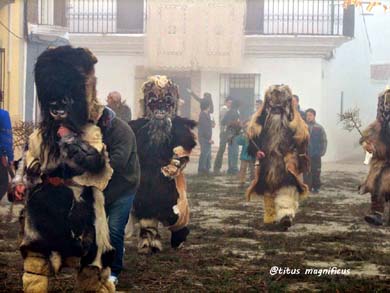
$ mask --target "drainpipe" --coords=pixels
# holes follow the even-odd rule
[[[11,56],[12,48],[12,36],[10,32],[8,32],[8,55],[7,70],[7,74],[8,80],[7,78],[8,83],[7,88],[8,86],[7,105],[8,110],[9,110],[10,104],[11,88],[11,78],[12,58],[12,54]],[[12,29],[12,17],[11,4],[9,4],[8,7],[8,27],[11,31]]]

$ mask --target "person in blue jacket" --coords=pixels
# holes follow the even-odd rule
[[[4,195],[8,188],[8,179],[9,169],[12,165],[14,160],[13,141],[12,129],[10,117],[9,113],[6,110],[0,109],[0,154],[1,158],[0,169],[0,200]]]
[[[237,138],[237,142],[239,146],[243,146],[242,147],[240,155],[240,162],[241,160],[239,175],[240,185],[244,185],[246,182],[247,170],[249,170],[250,178],[250,180],[253,180],[255,167],[254,168],[255,162],[255,158],[249,155],[247,150],[248,148],[249,143],[249,139],[246,133],[246,131],[243,131]],[[248,122],[247,123],[246,121],[245,126],[247,126]]]

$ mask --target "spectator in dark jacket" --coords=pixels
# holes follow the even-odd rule
[[[238,174],[238,164],[239,146],[237,142],[238,136],[241,130],[239,110],[239,102],[235,100],[232,104],[231,108],[225,115],[221,122],[221,124],[226,126],[228,146],[228,168],[227,173],[230,175],[234,175]]]
[[[309,108],[311,109],[306,110],[306,121],[309,128],[310,137],[309,146],[309,154],[311,165],[310,171],[304,175],[305,183],[308,184],[310,190],[314,193],[318,193],[321,186],[320,176],[321,172],[321,157],[325,155],[327,148],[327,139],[326,134],[322,126],[316,122],[316,110]]]
[[[214,165],[214,172],[215,174],[219,174],[222,167],[223,160],[223,156],[226,149],[226,146],[228,142],[228,137],[227,129],[226,125],[222,124],[222,121],[224,121],[224,118],[227,113],[231,108],[232,106],[233,100],[230,96],[225,99],[225,104],[221,107],[219,115],[220,117],[220,130],[219,143],[219,147],[215,158]]]
[[[111,166],[114,172],[108,185],[104,191],[105,201],[105,207],[109,226],[111,243],[116,251],[115,259],[111,267],[111,274],[110,281],[116,283],[123,266],[124,242],[125,227],[128,221],[133,202],[140,180],[140,172],[135,135],[129,125],[116,117],[114,112],[106,107],[98,124],[102,131],[103,139],[108,151]]]
[[[206,99],[201,102],[201,112],[199,116],[198,129],[198,139],[200,146],[201,150],[200,155],[198,169],[198,174],[208,174],[210,170],[211,164],[211,145],[213,144],[212,137],[212,126],[213,128],[212,121],[210,115],[210,104]]]
[[[8,179],[9,169],[12,165],[14,158],[12,129],[10,117],[8,112],[4,110],[0,109],[0,155],[1,159],[0,166],[0,199],[2,198],[7,190],[8,186]]]
[[[187,92],[198,102],[199,102],[201,105],[202,101],[207,101],[209,103],[210,107],[209,113],[212,114],[214,113],[214,107],[213,103],[212,96],[210,93],[206,92],[203,94],[203,98],[200,97],[196,94],[190,89],[187,88]]]

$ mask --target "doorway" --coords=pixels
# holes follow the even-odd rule
[[[184,103],[183,104],[179,106],[179,115],[183,117],[190,118],[191,116],[191,97],[187,90],[187,89],[191,89],[191,78],[189,77],[177,75],[173,75],[169,76],[178,87],[179,89],[179,95],[181,99],[182,99]]]
[[[240,119],[241,121],[245,121],[249,119],[255,110],[255,99],[260,96],[260,74],[221,74],[220,79],[220,104],[223,105],[225,98],[229,96],[239,103]]]

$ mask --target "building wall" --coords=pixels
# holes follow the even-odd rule
[[[7,31],[4,27],[0,26],[0,47],[5,48],[5,85],[4,108],[10,112],[11,120],[16,121],[23,118],[24,77],[25,57],[25,41],[14,36]],[[5,5],[0,11],[0,20],[13,32],[18,36],[23,37],[23,10],[23,0],[16,0],[13,4]]]
[[[295,94],[299,95],[301,104],[304,109],[310,107],[320,109],[322,102],[322,89],[323,85],[322,78],[322,60],[319,58],[249,58],[245,57],[241,68],[232,72],[227,72],[233,74],[244,73],[261,74],[261,79],[260,83],[262,99],[266,89],[271,85],[276,84],[288,84]],[[207,91],[212,94],[215,107],[214,119],[217,123],[217,127],[213,130],[213,139],[217,144],[219,141],[219,110],[220,98],[219,89],[219,72],[201,72],[201,88],[202,93]],[[324,119],[325,115],[319,111],[318,120]]]
[[[109,55],[95,54],[98,58],[98,62],[96,66],[96,75],[98,79],[97,84],[97,92],[99,100],[104,103],[106,102],[106,98],[109,92],[113,91],[117,91],[121,93],[123,99],[125,99],[128,105],[133,109],[138,106],[138,101],[139,97],[135,97],[135,70],[136,66],[143,65],[145,62],[143,57],[129,56],[121,55],[123,56],[113,56]]]
[[[390,19],[387,14],[377,11],[371,16],[366,16],[367,31],[371,42],[371,51],[369,48],[368,41],[362,15],[358,8],[356,11],[355,38],[335,50],[330,58],[326,59],[307,57],[284,57],[260,58],[245,56],[239,69],[224,73],[255,73],[261,75],[261,93],[263,93],[269,85],[283,83],[289,85],[295,93],[300,96],[300,101],[302,109],[313,108],[317,110],[317,121],[325,127],[328,135],[328,151],[324,159],[328,161],[333,160],[343,159],[355,154],[363,155],[358,143],[359,136],[357,132],[347,133],[338,121],[338,114],[340,110],[340,98],[342,91],[344,96],[344,109],[360,107],[363,125],[366,125],[375,118],[377,93],[384,89],[385,83],[372,82],[370,78],[370,63],[390,62],[390,45],[387,41],[390,37]],[[138,99],[136,87],[136,67],[148,64],[144,56],[105,54],[97,54],[99,61],[96,68],[98,79],[98,97],[104,102],[109,91],[118,90],[133,109],[138,106]],[[217,123],[213,136],[214,141],[218,144],[219,136],[220,72],[210,71],[204,71],[200,73],[201,83],[200,93],[208,92],[212,94],[215,107],[214,119]]]
[[[374,63],[390,63],[390,42],[390,17],[380,11],[375,11],[373,15],[365,15],[366,27],[360,10],[356,10],[355,20],[355,38],[335,50],[332,57],[328,60],[317,58],[244,58],[241,69],[231,73],[256,73],[261,74],[261,90],[262,94],[269,85],[279,83],[288,84],[296,94],[300,95],[300,102],[302,109],[313,108],[317,110],[317,121],[324,126],[328,137],[328,150],[324,160],[331,161],[358,157],[363,159],[364,155],[358,143],[360,136],[356,130],[350,133],[344,130],[339,120],[341,94],[343,91],[344,101],[344,111],[356,107],[360,108],[360,116],[363,125],[362,129],[375,119],[376,111],[377,96],[390,82],[373,82],[370,77],[370,65]],[[217,73],[202,73],[202,91],[213,91],[219,99],[219,78]],[[218,141],[218,126],[214,132],[214,139]],[[215,117],[219,117],[217,112]]]
[[[338,120],[336,113],[340,113],[340,96],[342,91],[344,94],[344,110],[359,107],[363,128],[375,119],[377,98],[378,93],[385,88],[385,83],[375,82],[371,81],[370,76],[370,64],[380,62],[390,62],[390,55],[387,54],[390,50],[390,43],[386,41],[390,38],[390,18],[379,11],[375,11],[373,16],[365,16],[367,25],[367,30],[369,38],[371,42],[371,50],[370,50],[361,10],[357,8],[355,20],[355,38],[351,41],[343,45],[339,48],[335,50],[333,58],[323,62],[324,81],[323,102],[322,100],[321,112],[326,113],[326,118],[322,122],[328,134],[328,152],[325,158],[327,160],[333,160],[346,159],[357,156],[363,158],[364,155],[358,143],[360,135],[355,131],[349,133],[344,130]]]

